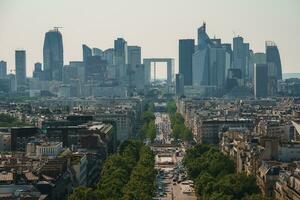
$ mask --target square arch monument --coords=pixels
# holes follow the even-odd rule
[[[145,68],[145,81],[146,85],[150,85],[151,75],[151,64],[154,63],[154,67],[156,67],[155,63],[159,62],[166,63],[167,63],[167,84],[168,86],[172,86],[174,82],[174,59],[172,58],[146,58],[142,60]],[[154,69],[154,77],[156,77],[156,69]]]

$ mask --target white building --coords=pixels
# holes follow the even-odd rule
[[[63,149],[63,147],[62,142],[46,142],[48,143],[44,143],[37,145],[36,146],[36,156],[57,156]]]

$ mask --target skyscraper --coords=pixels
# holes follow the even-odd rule
[[[97,48],[93,48],[92,50],[93,56],[101,56],[102,58],[103,54],[103,51],[101,49]]]
[[[5,61],[1,60],[0,63],[0,77],[1,79],[6,78],[7,74],[7,63]]]
[[[192,62],[192,78],[193,86],[199,87],[200,86],[205,86],[209,85],[209,63],[208,46],[211,42],[210,38],[209,37],[206,32],[206,25],[204,22],[203,24],[198,30],[198,44],[197,49],[193,55]]]
[[[194,39],[182,39],[180,40],[179,41],[179,73],[183,75],[184,77],[184,85],[192,85],[192,60],[195,49],[195,43]]]
[[[184,95],[184,78],[183,74],[179,74],[181,73],[177,74],[176,75],[176,91],[175,91],[177,96],[181,96]]]
[[[127,52],[128,54],[127,42],[122,38],[117,38],[114,42],[114,48],[116,60],[116,64],[127,64],[128,62],[128,57]]]
[[[24,50],[16,50],[15,53],[15,62],[16,76],[16,80],[17,86],[18,88],[25,85],[26,81],[26,51]]]
[[[281,80],[282,78],[282,69],[280,56],[279,51],[276,44],[275,43],[271,41],[267,41],[266,44],[266,59],[267,63],[273,63],[275,67],[276,72],[276,76],[277,80]]]
[[[249,43],[244,43],[244,41],[243,37],[238,36],[233,38],[233,68],[236,68],[241,69],[242,73],[242,78],[245,79],[249,79],[248,68],[249,70],[249,59],[250,55],[249,48]]]
[[[125,84],[126,80],[128,59],[128,53],[127,42],[122,38],[117,38],[114,42],[114,52],[116,68],[116,77],[119,81],[120,83]]]
[[[59,33],[58,28],[54,28],[56,29],[50,31],[45,34],[45,37],[43,51],[43,61],[44,65],[45,79],[48,80],[54,80],[61,81],[62,79],[62,69],[64,61],[63,60],[63,45],[62,36],[60,32]]]
[[[92,49],[87,46],[88,45],[83,44],[82,46],[83,58],[83,62],[86,63],[88,57],[92,56]]]
[[[135,66],[136,65],[140,65],[141,63],[141,47],[137,46],[128,46],[128,64]]]
[[[204,24],[199,28],[198,29],[198,44],[197,48],[200,49],[200,50],[205,48],[211,41],[209,37],[206,32],[206,23],[202,23]]]
[[[268,93],[268,65],[266,64],[255,64],[254,69],[254,92],[255,98],[263,97],[267,97]]]
[[[33,78],[35,78],[41,80],[42,80],[42,64],[38,62],[34,64]]]

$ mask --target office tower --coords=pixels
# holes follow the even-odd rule
[[[179,73],[183,75],[184,77],[184,85],[192,86],[192,60],[195,49],[195,43],[194,39],[182,39],[180,40],[179,41]]]
[[[264,53],[259,52],[255,53],[252,52],[254,51],[250,51],[249,66],[249,78],[252,82],[253,84],[254,74],[254,65],[257,64],[266,64],[266,54]]]
[[[42,80],[42,64],[38,62],[34,64],[33,78],[35,78],[41,80]]]
[[[266,59],[267,63],[273,63],[275,67],[276,72],[276,76],[277,80],[282,80],[282,69],[280,56],[279,51],[276,44],[275,43],[271,41],[267,41],[266,44]]]
[[[10,81],[10,92],[16,92],[17,90],[17,86],[16,75],[12,74],[8,74],[7,76]]]
[[[127,61],[128,59],[128,64],[135,66],[136,65],[140,65],[141,63],[141,47],[137,46],[128,46],[128,56]]]
[[[15,53],[15,62],[16,76],[16,80],[17,86],[18,88],[25,85],[26,81],[26,51],[24,50],[16,50]]]
[[[62,36],[57,27],[53,30],[48,31],[45,35],[43,51],[43,59],[45,78],[47,80],[52,80],[61,81],[62,79],[62,69],[64,61],[63,60],[63,45]]]
[[[144,91],[145,83],[146,83],[145,80],[145,66],[142,64],[134,66],[135,67],[133,77],[132,83],[138,92],[142,92]]]
[[[114,49],[116,60],[116,64],[127,64],[128,62],[128,54],[127,56],[128,52],[127,43],[123,38],[116,38],[118,39],[114,41]]]
[[[175,91],[177,96],[183,96],[184,94],[184,78],[183,74],[179,74],[181,73],[177,74],[176,75],[176,91]]]
[[[220,45],[215,45],[217,46],[213,46],[209,47],[209,58],[210,62],[209,63],[209,85],[211,86],[215,86],[218,91],[218,94],[221,94],[225,85],[226,81],[226,71],[228,71],[230,67],[230,60],[228,61],[225,59],[229,59],[230,55],[226,52],[226,49],[221,47]]]
[[[82,46],[83,58],[83,62],[86,63],[88,57],[92,56],[92,49],[87,46],[88,45],[83,44]]]
[[[77,68],[73,66],[68,65],[64,65],[63,70],[62,82],[65,84],[70,84],[70,81],[78,78],[77,73]]]
[[[224,43],[220,45],[223,47],[221,48],[225,49],[226,54],[225,57],[225,79],[229,78],[228,77],[228,72],[232,67],[232,56],[233,56],[231,45],[230,43]]]
[[[104,60],[102,60],[101,56],[91,56],[87,58],[85,69],[85,81],[90,83],[93,84],[103,84],[105,79],[105,74],[107,67],[107,62]]]
[[[211,42],[210,38],[209,37],[206,32],[206,24],[204,23],[198,30],[198,44],[197,49],[194,53],[192,59],[192,78],[193,86],[197,87],[202,86],[209,85],[209,63],[208,46]]]
[[[113,65],[115,64],[114,55],[114,49],[112,48],[108,48],[110,49],[106,49],[103,53],[103,59],[107,61],[109,65]]]
[[[101,56],[102,58],[103,54],[103,51],[101,49],[97,48],[93,48],[92,51],[93,56]]]
[[[114,52],[116,68],[116,77],[121,84],[126,84],[127,69],[128,59],[128,53],[127,42],[122,38],[117,38],[114,42]]]
[[[243,78],[244,79],[246,80],[249,79],[248,69],[249,67],[249,59],[250,55],[249,50],[249,43],[244,43],[244,41],[242,37],[238,36],[233,38],[233,68],[236,68],[241,69]]]
[[[141,65],[141,47],[137,46],[128,46],[128,56],[127,60],[128,60],[127,70],[128,80],[129,88],[134,88],[136,85],[134,79],[138,77],[135,77],[136,70],[138,69],[137,66],[137,65]],[[129,92],[131,92],[130,90]]]
[[[255,64],[254,69],[254,92],[255,98],[266,97],[267,97],[268,93],[268,65],[266,64]]]
[[[209,37],[206,32],[206,23],[202,23],[204,24],[199,28],[198,29],[198,44],[197,48],[200,49],[204,49],[211,41]]]
[[[69,66],[75,68],[76,68],[77,75],[77,79],[79,80],[81,84],[84,83],[85,79],[85,66],[83,61],[70,61]]]
[[[1,60],[0,63],[0,79],[6,78],[7,74],[7,63],[5,61]]]

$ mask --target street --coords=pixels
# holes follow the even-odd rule
[[[185,170],[182,164],[182,160],[185,152],[185,146],[181,143],[176,145],[172,135],[171,122],[168,113],[155,113],[155,122],[157,135],[155,141],[151,146],[152,149],[155,153],[155,167],[158,171],[157,178],[157,194],[153,199],[166,200],[195,200],[197,199],[194,192],[193,185],[193,181],[187,179],[187,175]]]

